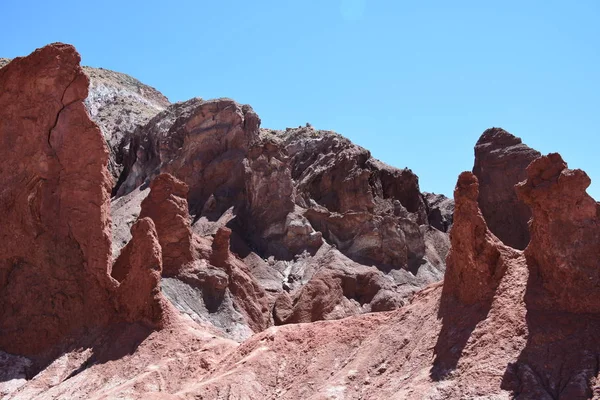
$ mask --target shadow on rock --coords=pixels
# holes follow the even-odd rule
[[[528,309],[526,320],[529,334],[527,342],[516,361],[507,366],[501,385],[502,389],[512,391],[515,399],[567,399],[572,400],[598,398],[600,391],[597,378],[600,370],[600,316],[596,314],[583,314],[545,310],[531,309],[536,299],[540,294],[531,277],[525,297]]]
[[[83,335],[78,335],[79,338],[86,338],[52,350],[34,358],[26,373],[27,380],[33,379],[38,374],[48,368],[52,368],[52,364],[61,359],[67,354],[71,355],[75,353],[87,355],[82,360],[64,361],[72,370],[62,378],[63,382],[96,365],[122,359],[123,357],[134,354],[138,347],[156,329],[140,323],[117,323],[105,329]]]
[[[478,323],[486,319],[491,307],[492,301],[490,300],[479,304],[471,305],[465,305],[453,297],[443,293],[440,303],[438,318],[442,318],[442,328],[440,332],[434,349],[435,359],[432,367],[430,371],[430,377],[435,381],[444,380],[456,367],[462,355],[462,352]]]

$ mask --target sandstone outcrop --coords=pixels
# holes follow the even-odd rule
[[[184,265],[194,260],[194,246],[187,200],[188,188],[186,184],[178,180],[171,175],[164,173],[156,177],[150,184],[150,194],[141,202],[141,211],[139,218],[149,217],[154,221],[162,253],[163,276],[175,276]]]
[[[280,293],[275,303],[273,311],[275,324],[304,323],[321,320],[344,318],[353,315],[369,312],[392,310],[406,304],[407,293],[410,289],[408,284],[405,288],[400,287],[374,267],[368,267],[355,263],[334,249],[320,250],[311,261],[310,270],[304,274],[304,278],[311,277],[304,285],[300,285],[294,290],[284,291]]]
[[[477,142],[475,148],[475,160],[473,172],[478,178],[480,187],[479,204],[483,215],[490,229],[504,244],[521,250],[525,248],[530,240],[527,225],[532,213],[527,206],[517,198],[514,185],[526,179],[526,167],[542,154],[522,143],[521,139],[500,128],[490,128],[484,132]]]
[[[531,272],[532,284],[536,290],[536,295],[530,297],[533,303],[549,310],[558,310],[587,313],[600,313],[600,205],[584,191],[592,182],[584,171],[578,169],[570,170],[559,154],[553,153],[539,158],[530,164],[527,169],[527,180],[517,185],[518,196],[532,209],[533,218],[530,226],[531,240],[525,252]]]
[[[14,59],[0,71],[0,137],[3,144],[0,157],[0,177],[3,189],[0,195],[0,206],[6,211],[0,227],[0,349],[11,353],[31,355],[48,350],[67,337],[79,334],[123,320],[140,321],[146,318],[146,306],[159,296],[154,288],[144,285],[143,290],[136,293],[124,292],[114,304],[120,284],[109,276],[111,257],[109,197],[112,184],[107,168],[108,152],[99,128],[90,119],[83,104],[88,92],[88,79],[79,65],[80,57],[72,46],[57,43],[37,50],[28,57]],[[138,270],[149,266],[137,265],[132,269],[139,279],[146,273]],[[116,309],[129,303],[134,306],[123,314]]]
[[[484,180],[468,172],[460,174],[452,202],[438,195],[421,195],[414,173],[387,167],[336,134],[305,128],[283,132],[258,132],[249,108],[224,100],[173,105],[156,121],[160,146],[140,129],[131,141],[138,140],[135,156],[120,184],[134,188],[112,202],[119,230],[111,264],[108,153],[99,128],[89,119],[82,101],[87,97],[87,79],[79,65],[79,57],[71,46],[54,43],[0,69],[0,161],[0,207],[5,210],[0,229],[0,395],[9,398],[226,398],[585,399],[600,397],[599,204],[584,192],[591,182],[583,171],[569,169],[558,153],[534,159],[516,186],[517,200],[531,208],[530,241],[524,252],[500,241],[481,207]],[[494,129],[489,134],[510,148],[521,145],[504,133]],[[203,169],[195,177],[184,163],[200,163]],[[189,179],[185,183],[163,172],[171,168]],[[227,177],[221,166],[234,166],[239,175]],[[181,311],[192,318],[179,317],[162,293]],[[514,210],[514,198],[496,205]],[[448,255],[444,283],[431,283],[443,272]],[[160,279],[166,261],[174,269]],[[170,142],[165,133],[171,132],[180,142]],[[185,125],[197,135],[190,140]]]
[[[246,184],[245,188],[247,197],[245,225],[244,229],[245,235],[251,243],[255,245],[262,254],[275,256],[280,259],[290,259],[304,251],[314,254],[323,243],[321,232],[316,232],[295,204],[296,190],[291,173],[290,161],[284,149],[277,145],[277,141],[264,138],[252,146],[245,163]]]
[[[166,312],[168,306],[165,299],[160,293],[160,282],[162,269],[161,248],[158,240],[158,236],[153,221],[149,218],[141,218],[131,228],[132,238],[123,251],[113,267],[111,276],[121,283],[117,290],[117,311],[128,322],[142,322],[150,326],[162,328],[167,317]]]
[[[311,280],[320,261],[316,255],[320,249],[332,247],[345,261],[341,263],[351,276],[361,276],[363,267],[375,265],[382,292],[388,293],[385,303],[399,306],[421,287],[442,278],[448,246],[447,234],[429,225],[429,207],[419,189],[417,176],[410,170],[392,168],[372,158],[368,152],[333,132],[317,131],[309,127],[283,131],[259,130],[260,121],[251,108],[226,99],[207,101],[193,99],[183,103],[174,104],[137,130],[130,140],[126,165],[117,188],[113,208],[116,217],[129,225],[138,211],[135,203],[143,199],[150,180],[162,173],[169,173],[189,186],[187,198],[192,219],[191,229],[199,237],[213,236],[224,227],[231,229],[231,249],[243,260],[265,289],[278,299],[287,289],[295,291]],[[354,294],[335,298],[337,303],[351,302],[344,312],[312,314],[331,317],[369,311],[372,306],[355,306]],[[118,252],[117,244],[127,242],[128,231],[116,224],[114,253]],[[438,227],[447,230],[450,219],[447,202]],[[319,279],[332,279],[332,286],[338,280],[332,264],[329,272],[322,271]],[[168,264],[165,258],[164,263],[165,276],[174,276]],[[164,258],[166,245],[161,241]],[[156,222],[160,241],[160,223]],[[290,275],[292,264],[296,271]],[[167,223],[171,217],[163,217]]]
[[[83,66],[83,70],[90,80],[87,98],[84,100],[84,104],[91,118],[100,128],[109,150],[109,158],[108,169],[116,184],[122,170],[123,157],[127,150],[128,138],[138,126],[146,124],[151,118],[168,107],[170,103],[166,97],[155,89],[126,74],[105,69]],[[0,69],[12,60],[5,58],[0,58]]]
[[[460,302],[467,305],[492,301],[496,289],[503,275],[506,271],[508,260],[517,257],[520,253],[506,246],[490,232],[479,208],[477,200],[479,195],[479,185],[477,177],[469,172],[464,172],[459,176],[454,195],[455,205],[454,224],[450,233],[451,248],[447,260],[446,273],[444,277],[444,293],[456,296]]]
[[[218,329],[223,329],[222,334],[239,340],[246,338],[253,332],[259,332],[270,325],[270,300],[264,290],[247,270],[246,266],[229,251],[231,230],[220,227],[213,238],[199,237],[192,232],[187,200],[188,188],[186,184],[167,173],[162,173],[151,180],[149,193],[142,201],[138,220],[132,228],[131,241],[122,249],[113,269],[112,276],[118,280],[123,275],[122,270],[132,263],[132,250],[143,247],[143,243],[131,247],[136,238],[134,232],[138,224],[143,224],[145,234],[139,236],[150,237],[155,225],[158,244],[158,255],[162,268],[157,271],[167,278],[163,284],[167,296],[179,310],[199,320],[213,325]],[[157,253],[148,242],[146,253],[154,257],[147,260],[148,265],[157,265],[155,258]],[[151,228],[143,221],[151,221]]]
[[[401,170],[386,165],[372,158],[369,152],[353,144],[346,139],[332,132],[315,130],[308,127],[278,132],[263,132],[263,136],[273,136],[289,154],[292,177],[296,183],[296,204],[306,210],[304,214],[314,228],[323,235],[327,242],[334,245],[343,253],[359,263],[380,265],[385,268],[416,268],[423,263],[425,243],[418,226],[427,223],[426,205],[420,192],[416,175],[407,169]]]
[[[16,59],[0,70],[0,132],[2,139],[0,174],[3,188],[0,203],[6,212],[0,227],[1,247],[0,278],[0,349],[22,354],[31,354],[51,346],[67,333],[106,322],[110,316],[108,311],[110,282],[106,269],[109,263],[110,230],[109,199],[111,180],[106,170],[108,154],[99,129],[88,117],[83,104],[86,97],[88,80],[79,66],[79,56],[71,46],[56,44],[38,50],[28,57]]]

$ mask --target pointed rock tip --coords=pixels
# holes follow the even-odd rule
[[[522,140],[502,128],[498,127],[493,127],[485,130],[477,141],[476,146],[486,143],[492,143],[496,144],[500,146],[508,146],[512,145],[521,144]]]

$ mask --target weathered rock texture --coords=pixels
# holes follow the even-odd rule
[[[167,296],[181,311],[189,315],[194,319],[212,324],[224,335],[241,341],[254,332],[258,332],[268,327],[271,323],[270,308],[272,301],[241,260],[229,251],[231,230],[224,228],[218,229],[214,238],[196,236],[192,231],[186,198],[188,193],[187,185],[166,173],[162,173],[150,182],[150,192],[141,203],[141,210],[138,221],[132,228],[132,233],[142,221],[155,221],[152,226],[156,226],[160,263],[163,267],[162,275],[171,279],[164,283]],[[112,272],[113,277],[118,280],[122,274],[120,260],[129,260],[131,251],[130,246],[136,238],[133,234],[131,241],[123,248]]]
[[[480,183],[479,205],[490,229],[504,244],[521,250],[525,248],[530,240],[527,225],[532,213],[527,206],[517,198],[514,185],[526,179],[526,167],[542,154],[522,143],[521,139],[500,128],[490,128],[483,133],[475,147],[475,160],[473,171]]]
[[[126,292],[115,302],[114,297],[120,285],[108,275],[111,259],[109,196],[112,182],[107,170],[108,152],[99,128],[90,120],[83,103],[88,91],[88,79],[79,65],[80,57],[71,45],[53,44],[37,50],[28,57],[15,59],[0,71],[0,184],[3,189],[0,195],[0,207],[5,211],[0,228],[0,349],[11,353],[31,355],[48,349],[70,335],[87,331],[122,319],[139,320],[156,297],[149,285],[137,293]],[[118,306],[140,298],[145,305],[127,311],[125,316],[117,311]]]
[[[139,218],[149,217],[154,221],[162,250],[163,270],[163,276],[172,276],[177,274],[183,266],[194,260],[194,246],[187,200],[188,189],[187,185],[168,174],[161,174],[150,183],[150,194],[141,202],[141,212]]]
[[[129,225],[138,212],[136,205],[151,180],[162,173],[169,173],[189,186],[188,207],[192,216],[192,230],[199,236],[211,236],[224,226],[232,230],[231,249],[245,261],[263,287],[278,298],[306,298],[297,304],[299,308],[311,307],[309,295],[301,294],[301,287],[313,279],[336,286],[341,272],[356,281],[371,266],[376,266],[374,292],[366,296],[356,295],[354,290],[334,291],[333,311],[309,313],[315,318],[337,318],[403,304],[417,289],[442,278],[448,246],[447,234],[429,226],[429,214],[438,212],[438,227],[447,232],[451,219],[448,210],[452,207],[441,199],[432,212],[419,190],[418,178],[412,171],[395,169],[372,158],[368,152],[333,132],[317,131],[309,127],[283,131],[259,130],[259,117],[248,107],[227,99],[207,101],[193,99],[186,102],[172,105],[136,131],[130,139],[129,150],[113,204],[115,215]],[[172,223],[163,210],[156,209],[155,219],[163,251],[165,276],[175,275],[172,269],[185,264],[180,259],[170,266],[165,257],[167,244],[161,241],[161,213],[166,224]],[[115,227],[118,245],[128,240],[127,229]],[[329,263],[324,261],[320,248],[336,254]],[[306,319],[277,318],[278,323]],[[175,241],[185,248],[190,239],[180,240]],[[387,306],[372,306],[372,300]],[[143,202],[151,202],[151,195]],[[272,256],[273,262],[264,262]]]
[[[540,293],[531,299],[545,309],[587,313],[600,313],[600,205],[584,191],[592,182],[584,171],[567,169],[567,165],[556,152],[533,161],[527,169],[527,180],[516,186],[519,197],[532,209],[533,219],[530,227],[531,233],[531,241],[525,252],[531,270],[532,284]]]
[[[455,203],[454,224],[450,233],[451,250],[447,259],[447,269],[444,278],[444,293],[456,296],[462,304],[486,303],[492,301],[496,289],[507,268],[508,261],[519,253],[504,245],[490,232],[478,206],[479,186],[477,177],[469,172],[464,172],[459,176],[454,195]]]
[[[142,83],[128,75],[100,68],[83,67],[84,73],[90,78],[89,93],[84,103],[93,121],[97,123],[100,128],[109,148],[109,170],[116,184],[123,168],[122,163],[129,137],[137,127],[146,123],[153,117],[170,105],[168,99],[155,89]]]
[[[598,359],[600,355],[600,316],[594,307],[595,290],[583,279],[566,280],[566,286],[573,292],[586,292],[590,298],[572,297],[564,304],[559,293],[552,292],[564,279],[564,275],[547,274],[538,261],[540,251],[548,251],[556,265],[571,268],[568,261],[574,256],[562,248],[555,252],[542,246],[552,244],[546,235],[559,221],[548,217],[559,205],[558,198],[583,204],[579,209],[571,204],[570,211],[559,214],[567,228],[560,240],[570,244],[586,235],[591,238],[576,250],[593,252],[598,243],[591,230],[595,219],[590,210],[597,205],[583,194],[589,180],[581,171],[569,171],[559,155],[548,155],[530,165],[526,181],[520,185],[519,195],[533,207],[531,244],[525,253],[502,244],[487,228],[477,204],[478,181],[471,173],[461,173],[455,192],[456,212],[445,285],[435,284],[416,294],[409,305],[395,311],[354,316],[345,319],[272,327],[237,345],[214,336],[204,327],[178,323],[143,340],[131,356],[81,369],[85,354],[74,350],[64,359],[51,365],[30,382],[19,382],[7,389],[18,398],[29,398],[39,394],[49,397],[148,397],[219,398],[223,393],[232,398],[282,398],[457,399],[461,398],[576,399],[597,398],[600,394]],[[321,285],[304,286],[308,298],[312,294],[325,301],[304,303],[315,307],[298,309],[276,308],[276,318],[330,310],[330,302],[321,297],[324,291],[355,291],[355,296],[370,296],[369,273],[356,280],[357,286],[343,274],[324,280]],[[215,239],[212,263],[222,265],[233,257],[225,250],[230,231],[220,230]],[[552,306],[582,302],[573,312],[540,307],[544,298],[553,299]],[[72,378],[49,384],[62,371],[61,364],[68,371],[79,370]],[[18,378],[23,360],[14,360],[14,376]],[[549,285],[540,287],[538,274]],[[586,272],[572,270],[574,276]],[[327,282],[337,282],[339,286],[329,286]]]
[[[216,210],[223,212],[240,200],[244,186],[244,176],[243,161],[251,143],[258,134],[259,119],[249,106],[241,106],[230,100],[225,99],[206,101],[199,99],[193,99],[183,103],[175,104],[152,119],[144,129],[139,129],[132,138],[123,175],[123,180],[117,191],[118,195],[126,194],[161,172],[170,173],[188,185],[190,209],[194,214],[199,213],[209,198],[214,196]]]
[[[146,124],[150,119],[170,105],[170,103],[166,97],[155,89],[125,74],[101,68],[96,68],[84,66],[83,70],[90,80],[87,99],[86,97],[84,104],[91,118],[100,128],[109,150],[109,160],[108,169],[116,184],[122,170],[123,157],[128,150],[129,137],[138,126]],[[9,63],[10,59],[0,57],[0,68]]]
[[[156,122],[173,120],[168,130],[182,141],[169,143],[161,134],[153,139],[140,128],[130,141],[135,153],[121,182],[124,196],[112,202],[121,225],[114,254],[120,254],[111,267],[108,154],[99,129],[86,114],[87,81],[73,47],[55,43],[0,68],[0,206],[5,211],[0,226],[0,395],[9,398],[212,398],[527,399],[581,399],[600,398],[599,205],[584,192],[591,181],[583,171],[569,169],[558,153],[538,158],[528,165],[525,178],[517,186],[518,197],[531,208],[530,243],[524,252],[504,244],[495,236],[479,206],[483,181],[467,171],[460,175],[455,192],[455,209],[450,237],[432,224],[449,222],[447,200],[421,196],[415,174],[385,166],[335,134],[303,128],[286,133],[262,131],[253,141],[243,135],[258,129],[250,110],[227,100],[172,105]],[[443,270],[446,252],[448,263],[444,284],[434,283],[406,300]],[[159,281],[173,304],[192,318],[179,317],[161,295]],[[173,264],[173,275],[160,280],[164,260]],[[188,179],[186,185],[163,171],[172,169]],[[194,175],[185,163],[200,163],[201,171]],[[241,174],[227,177],[223,165]],[[194,209],[194,225],[187,212]],[[269,214],[268,203],[278,208]]]
[[[113,267],[111,275],[115,279],[120,282],[117,292],[117,309],[127,322],[143,322],[150,326],[163,327],[166,318],[165,311],[167,307],[165,300],[160,294],[160,283],[162,268],[161,248],[158,240],[158,236],[153,221],[149,218],[141,218],[131,228],[132,238],[123,251]]]
[[[441,194],[429,193],[424,192],[423,194],[427,205],[428,213],[428,221],[431,226],[443,232],[449,232],[452,226],[454,210],[455,207],[454,200]]]

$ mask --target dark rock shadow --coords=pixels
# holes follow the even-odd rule
[[[500,388],[512,392],[515,399],[542,399],[571,400],[600,398],[600,384],[598,377],[600,370],[600,314],[580,314],[554,311],[535,306],[535,300],[544,295],[530,274],[525,300],[528,309],[526,319],[528,330],[528,338],[525,346],[514,363],[508,364]]]
[[[490,310],[492,302],[492,298],[483,302],[472,305],[467,305],[463,304],[450,294],[443,292],[440,301],[440,305],[437,317],[442,319],[442,328],[439,334],[434,350],[435,358],[430,373],[431,380],[438,381],[445,379],[456,367],[461,356],[464,348],[477,324],[486,318]]]
[[[39,356],[32,358],[33,364],[26,370],[26,376],[27,380],[32,379],[59,358],[65,354],[75,351],[83,351],[87,349],[91,349],[91,355],[68,374],[63,380],[64,382],[89,368],[95,365],[101,364],[120,359],[128,355],[134,354],[138,347],[155,329],[140,323],[117,323],[103,329],[99,329],[94,332],[87,332],[83,335],[74,335],[73,337],[84,338],[76,340],[64,340],[63,343],[70,343],[55,348]]]

